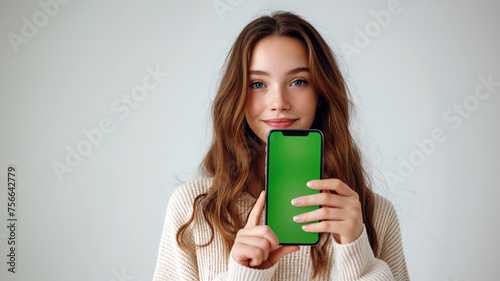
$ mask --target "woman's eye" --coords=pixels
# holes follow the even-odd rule
[[[263,88],[264,86],[265,85],[261,82],[254,82],[256,83],[252,83],[251,86],[251,87],[256,88]]]
[[[294,80],[296,81],[292,82],[292,85],[295,86],[302,86],[307,82],[303,80]]]

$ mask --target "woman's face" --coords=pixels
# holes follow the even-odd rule
[[[310,129],[314,119],[318,101],[318,96],[312,83],[310,77],[307,51],[303,43],[296,38],[286,37],[269,36],[258,41],[253,50],[248,72],[248,96],[246,101],[245,112],[246,120],[252,130],[262,141],[267,142],[267,134],[272,129]]]

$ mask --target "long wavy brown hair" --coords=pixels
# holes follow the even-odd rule
[[[237,199],[245,192],[249,192],[249,188],[257,185],[265,188],[263,160],[265,156],[265,143],[258,138],[249,127],[245,118],[245,107],[248,85],[248,69],[253,48],[258,41],[268,36],[287,36],[299,39],[305,44],[308,53],[311,81],[317,92],[320,100],[312,127],[321,130],[324,135],[324,178],[338,178],[358,193],[362,205],[363,219],[372,249],[376,256],[378,245],[373,223],[374,195],[368,186],[366,174],[362,166],[360,153],[349,131],[349,113],[352,106],[347,86],[332,51],[314,27],[300,17],[290,12],[276,12],[271,15],[259,17],[247,25],[238,36],[225,62],[225,69],[212,107],[213,121],[213,140],[210,148],[200,167],[204,174],[213,178],[213,183],[208,192],[198,196],[193,203],[193,215],[177,232],[177,241],[180,247],[186,250],[195,247],[185,237],[185,233],[195,218],[195,214],[200,211],[211,230],[211,239],[199,247],[208,246],[213,241],[215,233],[221,237],[228,255],[234,243],[237,231],[245,226],[245,220],[238,211]],[[330,235],[322,235],[321,242],[311,248],[311,257],[314,270],[312,278],[326,273],[330,264],[326,250],[330,240]]]

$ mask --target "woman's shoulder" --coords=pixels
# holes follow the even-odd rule
[[[171,196],[169,202],[169,207],[174,208],[188,209],[192,209],[192,205],[194,201],[198,196],[202,194],[207,193],[212,184],[213,178],[199,178],[192,181],[181,184],[174,192]]]
[[[185,216],[189,217],[193,209],[193,204],[195,199],[201,194],[207,193],[212,185],[212,178],[199,178],[192,181],[181,184],[174,192],[170,198],[168,204],[167,213],[176,213],[177,215],[182,214]]]
[[[374,213],[380,215],[388,214],[389,213],[391,214],[396,213],[394,206],[391,201],[386,198],[383,196],[375,192],[373,192],[374,196]]]

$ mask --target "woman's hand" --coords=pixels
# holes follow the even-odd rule
[[[302,223],[314,221],[320,222],[303,225],[304,231],[313,232],[332,233],[337,242],[341,244],[347,244],[356,240],[361,234],[363,230],[363,219],[361,205],[358,194],[343,182],[338,179],[324,179],[318,180],[308,181],[307,186],[312,189],[321,190],[321,193],[296,198],[292,200],[292,204],[299,207],[321,205],[319,209],[293,217],[295,221]],[[337,194],[331,193],[331,191],[337,192]]]
[[[265,204],[265,192],[263,191],[257,200],[249,216],[246,226],[242,229],[238,231],[232,251],[232,258],[238,263],[245,266],[261,269],[267,269],[274,265],[279,259],[285,255],[296,251],[300,249],[298,246],[283,246],[279,247],[279,243],[278,239],[272,230],[266,225],[260,225],[260,220]]]

